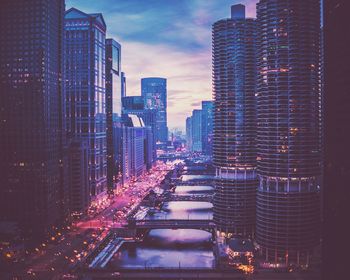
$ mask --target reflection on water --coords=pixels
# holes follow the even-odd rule
[[[213,214],[212,210],[213,204],[208,202],[204,202],[182,201],[171,201],[163,204],[162,210],[151,215],[147,215],[146,219],[212,219]]]
[[[130,268],[171,267],[175,268],[182,267],[195,267],[210,268],[214,266],[214,257],[211,233],[203,230],[189,229],[153,229],[147,234],[142,242],[129,243],[125,243],[114,256],[108,266],[115,268],[119,267],[124,268]],[[147,214],[146,219],[212,219],[212,203],[207,202],[189,201],[171,201],[163,204],[161,210],[153,214]],[[175,193],[179,195],[198,194],[213,194],[213,187],[209,186],[176,186]]]
[[[214,192],[214,188],[211,186],[188,186],[182,185],[184,186],[177,186],[175,189],[175,194],[178,195],[183,195],[196,194],[194,195],[201,194],[211,194]]]
[[[212,180],[216,177],[213,175],[182,175],[181,179],[182,179],[183,182],[193,181],[200,180],[200,181],[207,180]]]
[[[132,268],[157,267],[200,267],[209,268],[214,266],[214,258],[211,241],[211,233],[202,230],[182,229],[173,230],[169,229],[156,229],[150,231],[150,232],[142,243],[125,243],[115,256],[113,258],[109,265],[113,267]]]

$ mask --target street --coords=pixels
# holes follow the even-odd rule
[[[105,237],[111,227],[115,228],[122,227],[126,224],[126,218],[129,212],[141,202],[151,189],[159,185],[169,170],[173,168],[173,165],[169,166],[161,162],[149,172],[139,177],[136,181],[124,186],[123,190],[112,198],[107,198],[107,195],[98,196],[100,201],[95,201],[95,205],[99,205],[84,218],[76,221],[70,226],[66,227],[66,232],[61,232],[45,241],[35,249],[34,253],[28,254],[22,262],[14,263],[15,269],[12,267],[11,271],[17,271],[11,275],[0,272],[1,279],[61,279],[65,275],[69,278],[69,271],[96,246],[97,243]]]

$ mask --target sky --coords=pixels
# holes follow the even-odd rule
[[[230,5],[242,3],[246,6],[246,17],[255,17],[256,4],[257,0],[66,0],[66,9],[74,7],[86,13],[102,13],[107,26],[107,38],[113,38],[122,45],[122,71],[126,73],[127,83],[127,95],[141,95],[140,80],[144,77],[162,77],[167,78],[168,114],[168,127],[184,129],[186,117],[190,116],[193,109],[200,109],[202,100],[212,100],[211,76],[212,72],[211,62],[211,27],[214,22],[221,19],[230,17]]]

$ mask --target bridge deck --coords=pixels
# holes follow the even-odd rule
[[[192,220],[188,219],[186,220],[172,219],[168,219],[166,220],[136,220],[134,225],[130,225],[138,229],[181,229],[179,228],[188,229],[211,229],[215,228],[215,223],[210,219],[206,219]]]

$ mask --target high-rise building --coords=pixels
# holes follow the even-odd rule
[[[153,78],[145,78],[141,79],[141,94],[144,98],[145,105],[145,109],[153,109],[157,110],[157,121],[156,119],[157,131],[156,138],[157,142],[166,143],[168,139],[167,114],[167,80],[163,78],[151,77]]]
[[[114,138],[120,136],[116,131],[121,125],[122,103],[122,88],[121,65],[121,45],[112,39],[106,39],[106,107],[107,137],[107,187],[109,193],[113,193],[117,183],[121,170],[120,165],[121,157],[120,153],[122,148],[117,145],[122,142]]]
[[[126,76],[124,72],[121,72],[121,89],[122,97],[125,97],[126,95]]]
[[[89,176],[90,192],[92,196],[97,194],[104,190],[107,184],[107,154],[106,131],[106,107],[105,100],[106,88],[105,84],[106,80],[105,69],[105,41],[106,25],[101,14],[87,14],[75,8],[70,8],[65,15],[65,70],[66,92],[67,125],[69,133],[73,137],[87,141],[89,148]]]
[[[69,194],[70,208],[72,215],[76,215],[78,217],[85,214],[90,204],[90,196],[88,174],[88,150],[89,148],[86,141],[71,139],[69,147]]]
[[[213,101],[202,101],[202,126],[201,124],[202,132],[202,150],[204,154],[208,155],[212,155],[212,150],[213,130]]]
[[[256,130],[256,101],[255,97],[256,89],[256,23],[254,19],[245,18],[245,10],[243,5],[233,5],[231,9],[231,18],[217,21],[213,26],[213,76],[214,120],[213,161],[216,171],[214,203],[214,219],[219,230],[228,234],[237,234],[245,236],[253,236],[255,227],[255,208],[257,183],[256,166],[256,148],[255,144]]]
[[[192,111],[192,116],[191,118],[192,122],[192,151],[195,152],[202,152],[202,110],[196,109]]]
[[[278,1],[274,0],[262,0],[257,4],[258,64],[257,113],[258,124],[257,135],[258,156],[257,160],[259,183],[257,198],[257,222],[256,239],[267,262],[305,265],[309,264],[309,257],[313,249],[319,242],[320,200],[321,167],[321,115],[320,72],[320,0],[297,1],[293,0]]]
[[[190,151],[192,151],[192,117],[187,117],[186,120],[186,141],[187,149]]]
[[[124,114],[133,114],[141,117],[146,127],[150,127],[151,131],[151,142],[149,147],[151,148],[152,162],[155,162],[157,157],[156,152],[156,146],[157,124],[157,109],[144,109],[144,97],[140,96],[127,96],[122,98],[122,106]],[[148,167],[149,170],[149,164]]]
[[[350,149],[348,149],[349,135],[350,111],[350,82],[349,78],[350,68],[349,44],[350,40],[350,34],[348,28],[348,14],[350,7],[350,2],[346,0],[324,0],[323,14],[324,16],[323,26],[324,36],[324,94],[323,98],[324,114],[324,163],[323,214],[324,220],[322,234],[323,251],[322,258],[323,263],[322,268],[323,270],[322,275],[324,280],[333,279],[342,279],[348,272],[347,264],[348,256],[347,250],[344,250],[344,241],[348,237],[348,232],[345,228],[348,219],[349,207],[349,203],[348,199],[350,195],[349,183],[350,165]]]
[[[138,116],[131,114],[123,114],[123,159],[123,173],[124,181],[128,181],[141,175],[146,169],[146,163],[145,159],[146,157],[145,146],[146,130],[144,126],[143,120]]]
[[[62,205],[68,193],[66,182],[62,177],[63,155],[64,135],[62,119],[63,115],[61,110],[63,89],[61,82],[62,74],[62,64],[64,1],[51,1],[47,0],[39,1],[24,1],[14,0],[2,2],[0,12],[0,116],[0,168],[1,172],[0,181],[0,228],[14,229],[9,236],[14,237],[18,235],[31,238],[40,238],[51,226],[62,222],[65,210],[68,205]]]

